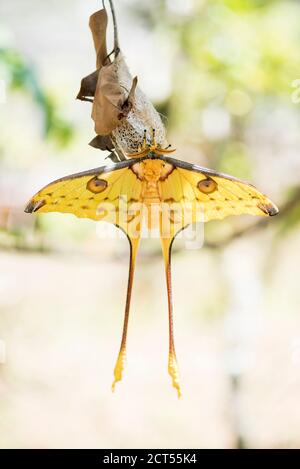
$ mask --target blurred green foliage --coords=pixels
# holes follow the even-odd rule
[[[65,147],[72,139],[74,132],[72,125],[60,116],[59,111],[59,107],[54,97],[50,95],[45,91],[40,83],[32,65],[17,51],[9,48],[0,48],[0,66],[5,75],[11,91],[20,91],[28,94],[42,111],[43,117],[43,121],[44,137],[49,138],[56,142],[60,146]]]
[[[163,40],[167,43],[173,51],[174,60],[173,91],[167,102],[161,104],[160,111],[169,113],[169,128],[175,132],[184,133],[187,138],[201,146],[205,139],[205,152],[214,167],[230,171],[238,169],[237,175],[248,178],[251,173],[251,156],[244,145],[245,134],[259,113],[272,113],[277,106],[291,108],[291,84],[299,75],[300,2],[288,0],[284,1],[274,0],[265,1],[257,0],[197,0],[185,2],[160,0],[155,0],[150,3],[135,2],[131,12],[136,15]],[[209,135],[199,132],[200,112],[211,107],[224,111],[230,120],[230,131],[217,138],[211,139]],[[239,162],[237,148],[241,149]]]
[[[266,125],[274,113],[279,111],[300,126],[299,106],[292,102],[293,83],[300,75],[299,58],[300,36],[300,2],[291,0],[190,0],[186,2],[163,0],[154,0],[150,3],[134,2],[131,12],[160,40],[167,44],[173,59],[172,68],[173,72],[172,91],[169,97],[157,107],[167,116],[170,134],[184,135],[184,141],[199,149],[199,153],[205,155],[211,167],[247,180],[252,180],[257,166],[257,159],[253,151],[253,142],[258,138],[262,124]],[[280,219],[275,224],[283,235],[300,225],[300,195],[298,186],[290,188],[288,178],[281,191]],[[270,127],[271,135],[259,136],[270,153],[263,158],[272,166],[272,135],[278,134],[278,129]],[[276,171],[270,168],[269,176],[276,179]],[[216,133],[218,126],[222,131]],[[281,125],[286,126],[283,118]],[[288,158],[285,163],[289,167]]]

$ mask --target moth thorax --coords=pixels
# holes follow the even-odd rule
[[[157,183],[161,176],[162,168],[162,162],[159,160],[152,160],[150,159],[143,162],[143,175],[149,186],[150,187],[151,182],[156,183]]]

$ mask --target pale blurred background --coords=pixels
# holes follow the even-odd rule
[[[95,223],[60,214],[33,216],[23,213],[24,204],[35,191],[54,178],[104,164],[106,154],[87,145],[94,135],[90,104],[75,101],[81,78],[94,70],[95,56],[88,24],[89,15],[101,7],[100,0],[3,0],[0,6],[0,356],[0,448],[175,448],[300,447],[300,299],[299,276],[300,254],[300,1],[283,0],[189,0],[115,1],[121,45],[133,75],[138,74],[140,85],[162,113],[177,157],[248,179],[277,203],[282,213],[273,219],[233,218],[205,225],[205,246],[198,251],[185,249],[182,242],[175,243],[173,270],[176,345],[184,397],[178,400],[167,373],[167,302],[163,267],[158,240],[143,240],[140,252],[133,293],[128,342],[128,363],[123,380],[111,394],[112,373],[120,343],[127,278],[128,246],[125,239],[101,239]]]

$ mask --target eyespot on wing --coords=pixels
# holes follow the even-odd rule
[[[197,187],[202,193],[207,194],[213,193],[213,192],[217,190],[218,186],[218,185],[214,180],[210,178],[206,178],[198,182]]]
[[[93,193],[97,194],[102,192],[106,189],[108,184],[106,180],[102,179],[100,179],[96,176],[89,180],[86,186],[87,190],[88,190]]]

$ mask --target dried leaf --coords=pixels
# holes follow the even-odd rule
[[[97,69],[98,69],[107,63],[107,53],[106,36],[107,24],[108,20],[107,13],[105,9],[101,9],[93,14],[90,18],[89,24],[93,37],[94,44],[96,52],[97,60]]]
[[[89,75],[85,77],[81,80],[81,85],[80,90],[76,98],[81,100],[84,101],[88,101],[93,102],[93,99],[89,99],[94,97],[95,95],[97,84],[99,72],[99,70],[96,70],[96,71]]]
[[[131,88],[127,98],[123,104],[122,107],[122,112],[119,117],[121,118],[126,117],[131,110],[132,108],[135,96],[136,87],[137,87],[138,80],[137,76],[133,78],[133,79]]]
[[[133,105],[135,89],[137,84],[137,77],[132,81],[131,88],[129,91],[123,86],[121,86],[123,69],[127,72],[127,68],[123,58],[120,53],[112,64],[105,66],[100,69],[98,79],[92,113],[92,117],[95,123],[95,130],[98,135],[108,135],[120,124],[120,120],[127,116]]]
[[[104,151],[107,150],[109,150],[110,151],[114,149],[114,145],[110,137],[111,136],[106,135],[106,136],[97,135],[89,144],[91,146],[95,148],[97,148]]]
[[[137,78],[133,79],[119,49],[117,27],[113,9],[112,13],[114,26],[114,58],[112,63],[107,53],[106,41],[107,19],[106,10],[100,10],[91,16],[90,24],[97,56],[97,70],[82,80],[80,89],[77,98],[83,100],[93,102],[92,117],[95,123],[95,130],[98,135],[90,144],[96,148],[107,149],[106,141],[99,136],[105,136],[113,147],[118,155],[119,159],[123,160],[125,153],[134,152],[143,140],[145,129],[148,135],[151,135],[152,129],[156,128],[156,139],[159,144],[166,145],[165,129],[160,117],[152,104],[137,85]],[[112,144],[110,136],[114,143]]]

